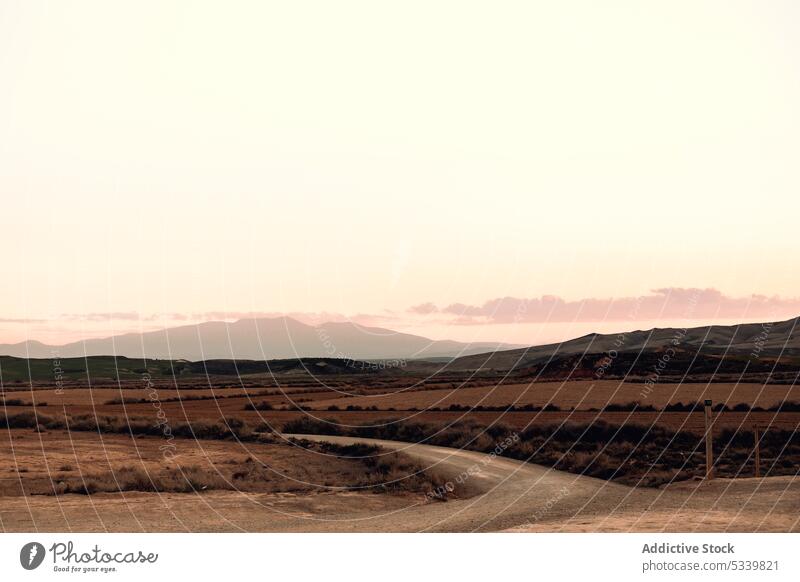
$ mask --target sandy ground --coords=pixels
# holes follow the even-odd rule
[[[635,507],[623,506],[607,515],[580,515],[562,518],[555,514],[549,519],[510,528],[514,532],[663,532],[800,532],[800,477],[772,477],[767,478],[718,479],[711,482],[696,482],[673,484],[665,490],[666,495],[657,499],[643,511]]]
[[[387,495],[370,493],[260,494],[221,491],[198,494],[166,494],[144,493],[20,497],[0,497],[0,527],[4,531],[384,531],[704,531],[800,531],[800,478],[743,479],[680,483],[661,490],[637,489],[474,452],[421,445],[344,437],[307,437],[311,439],[347,443],[357,441],[372,442],[390,449],[401,450],[452,479],[478,492],[473,498],[427,503],[422,495]]]

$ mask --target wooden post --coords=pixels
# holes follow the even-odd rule
[[[760,441],[759,426],[755,423],[753,427],[754,428],[755,450],[755,477],[758,478],[760,477]]]
[[[704,401],[705,407],[705,433],[706,471],[706,479],[709,480],[713,479],[713,454],[712,431],[713,422],[712,421],[712,402],[709,398]]]

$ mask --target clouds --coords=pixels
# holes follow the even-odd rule
[[[438,314],[452,319],[454,323],[474,325],[504,323],[591,322],[609,321],[686,320],[709,320],[761,318],[781,319],[800,315],[800,298],[782,298],[778,296],[753,295],[746,297],[732,297],[712,288],[663,288],[652,290],[650,295],[616,298],[587,298],[570,302],[554,295],[547,295],[536,298],[501,297],[489,300],[480,305],[454,303],[441,308],[429,302],[411,307],[408,312],[417,315],[427,315]]]
[[[319,325],[329,322],[352,322],[368,327],[380,327],[442,339],[500,341],[520,343],[563,339],[592,331],[605,332],[642,326],[671,327],[685,321],[689,325],[758,321],[780,321],[800,315],[800,298],[759,295],[735,297],[713,288],[687,288],[672,287],[654,289],[647,295],[612,298],[589,297],[572,301],[551,294],[533,298],[498,297],[479,304],[455,303],[439,306],[432,302],[424,302],[400,311],[365,312],[349,314],[333,312],[211,311],[156,313],[120,311],[63,314],[52,317],[20,318],[1,318],[0,343],[12,343],[29,339],[58,343],[128,332],[140,332],[211,321],[235,321],[241,319],[288,317],[309,325]]]
[[[438,310],[437,306],[431,302],[428,302],[413,306],[407,310],[411,313],[421,315],[426,315],[437,312]]]

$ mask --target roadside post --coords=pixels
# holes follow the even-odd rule
[[[758,423],[753,425],[754,431],[754,436],[755,444],[754,442],[755,452],[754,456],[755,462],[755,476],[756,478],[760,477],[760,435]]]
[[[714,478],[713,471],[713,456],[712,429],[713,425],[712,412],[712,402],[709,398],[704,401],[705,407],[705,434],[706,468],[706,480],[710,480]]]

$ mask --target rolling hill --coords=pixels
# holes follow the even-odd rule
[[[743,369],[746,363],[748,371],[768,371],[780,360],[776,368],[785,371],[797,368],[800,358],[800,317],[785,321],[770,323],[756,323],[727,326],[707,326],[684,329],[678,328],[659,328],[610,334],[591,334],[561,343],[464,356],[456,359],[447,366],[452,371],[478,370],[502,372],[537,373],[548,367],[550,375],[563,375],[574,369],[578,376],[595,373],[599,366],[606,366],[608,375],[647,374],[668,354],[667,360],[673,372],[680,370],[732,372]]]

